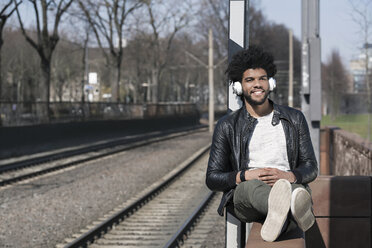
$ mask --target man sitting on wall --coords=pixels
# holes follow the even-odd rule
[[[225,206],[230,206],[234,215],[244,222],[264,222],[261,231],[261,237],[266,241],[272,242],[278,238],[281,233],[292,230],[298,226],[304,231],[308,230],[313,224],[315,220],[312,210],[312,203],[309,188],[307,184],[316,178],[318,170],[306,120],[302,112],[292,108],[278,105],[268,99],[269,93],[275,88],[275,82],[272,78],[276,73],[276,66],[272,55],[252,45],[249,49],[238,52],[232,59],[226,72],[233,85],[235,93],[241,96],[244,104],[240,109],[225,116],[218,121],[213,137],[206,177],[206,184],[211,190],[224,192],[218,212],[222,216]]]

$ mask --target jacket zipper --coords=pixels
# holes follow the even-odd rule
[[[293,151],[297,151],[297,135],[296,131],[294,127],[294,124],[288,119],[284,117],[280,117],[278,118],[286,120],[290,125],[291,130],[292,128],[293,134]],[[291,155],[293,156],[291,163],[292,163],[291,169],[295,168],[294,167],[295,161],[295,156]]]
[[[244,166],[245,169],[247,169],[245,165],[242,165],[243,151],[243,135],[247,132],[249,128],[252,129],[252,125],[254,124],[256,120],[252,120],[254,121],[249,121],[248,125],[245,126],[243,131],[240,135],[240,160],[239,171]],[[252,133],[251,131],[249,135],[253,134]],[[248,136],[247,139],[249,138]],[[246,157],[248,156],[243,156]]]

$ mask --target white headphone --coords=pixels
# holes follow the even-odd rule
[[[240,82],[239,81],[235,81],[237,82],[234,82],[232,86],[233,92],[235,94],[239,96],[240,94],[241,96],[243,92],[242,91],[242,86]],[[276,81],[273,77],[269,78],[268,83],[269,81],[269,90],[272,91],[276,88]]]

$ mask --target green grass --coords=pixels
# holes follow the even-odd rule
[[[363,138],[367,139],[368,123],[368,115],[366,114],[356,114],[354,115],[351,114],[347,115],[340,115],[335,118],[335,120],[332,120],[330,115],[324,116],[322,118],[321,122],[321,126],[336,126],[347,131],[357,134]],[[372,141],[372,137],[370,137],[371,142]],[[372,115],[371,117],[371,122],[372,120]],[[372,130],[371,128],[371,132],[372,134]]]

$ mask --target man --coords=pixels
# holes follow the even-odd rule
[[[224,192],[218,212],[223,216],[223,208],[228,207],[242,222],[264,222],[261,231],[261,237],[266,241],[272,242],[278,238],[281,233],[292,230],[298,226],[304,231],[308,230],[313,224],[315,220],[312,210],[312,203],[307,184],[316,178],[318,170],[306,120],[301,112],[292,108],[278,105],[267,98],[274,85],[269,82],[276,72],[276,67],[273,61],[273,56],[258,47],[252,46],[247,50],[243,50],[234,55],[226,72],[244,103],[243,107],[236,111],[228,114],[218,121],[213,137],[206,178],[206,184],[211,190]],[[241,90],[236,86],[241,83]]]

